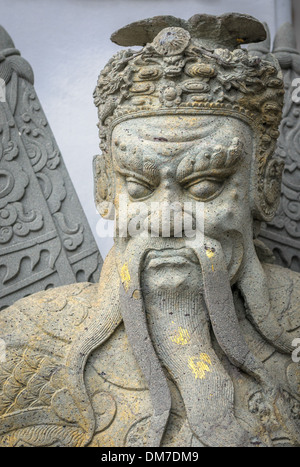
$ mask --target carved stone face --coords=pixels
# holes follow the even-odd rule
[[[194,257],[184,248],[191,249],[191,232],[186,230],[183,220],[183,213],[193,216],[192,228],[199,224],[205,238],[213,238],[220,242],[225,256],[231,279],[235,276],[242,260],[242,252],[253,244],[252,238],[251,191],[251,165],[253,146],[250,128],[245,123],[232,117],[208,116],[177,116],[161,116],[133,119],[121,123],[114,129],[112,137],[112,152],[116,177],[116,191],[115,204],[117,216],[117,225],[128,226],[127,235],[123,233],[122,242],[118,237],[119,229],[116,240],[124,254],[128,241],[136,241],[139,235],[145,235],[145,227],[149,236],[149,245],[158,243],[157,236],[161,238],[159,250],[173,248],[182,250],[183,255],[156,252],[157,259],[149,263],[155,270],[156,284],[160,269],[160,285],[173,283],[177,287],[182,281],[182,272],[192,265]],[[168,221],[162,206],[173,205],[176,214],[171,210],[169,226],[163,223]]]

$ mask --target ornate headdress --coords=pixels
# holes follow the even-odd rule
[[[277,206],[282,168],[282,164],[272,157],[279,134],[278,129],[281,118],[284,92],[280,67],[274,56],[270,53],[265,60],[250,55],[246,49],[240,48],[241,44],[263,41],[266,37],[266,32],[261,22],[247,15],[235,14],[226,14],[218,17],[207,15],[196,15],[186,21],[171,16],[157,17],[137,22],[127,26],[112,35],[112,41],[124,46],[142,45],[140,52],[132,49],[120,51],[111,59],[100,74],[94,94],[94,100],[99,112],[100,146],[105,156],[109,154],[109,141],[112,130],[116,124],[124,120],[137,117],[166,114],[211,114],[231,116],[245,121],[251,126],[258,137],[256,143],[257,207],[256,217],[268,220],[272,218]],[[98,163],[98,173],[102,170]]]

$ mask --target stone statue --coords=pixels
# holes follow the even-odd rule
[[[246,15],[228,14],[222,16],[196,15],[187,21],[171,17],[157,17],[132,24],[116,32],[111,39],[123,46],[143,46],[139,51],[127,49],[114,56],[101,73],[93,95],[98,112],[102,155],[94,158],[96,204],[101,215],[116,220],[115,243],[102,268],[99,286],[88,283],[69,285],[36,294],[18,301],[0,313],[1,358],[0,377],[0,446],[168,446],[249,447],[298,446],[300,441],[299,366],[292,356],[300,325],[299,306],[300,276],[295,272],[267,262],[271,254],[257,238],[261,223],[271,221],[278,207],[283,163],[274,153],[279,132],[284,93],[281,69],[275,57],[268,53],[263,59],[250,54],[239,45],[266,40],[266,30],[260,22]]]

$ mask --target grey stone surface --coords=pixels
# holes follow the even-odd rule
[[[240,14],[237,22],[237,14],[234,18],[231,13],[218,16],[203,14],[198,14],[193,16],[187,21],[171,16],[158,16],[133,23],[128,25],[112,34],[111,40],[121,46],[134,46],[138,45],[143,46],[152,41],[162,29],[169,27],[179,27],[188,31],[194,38],[201,37],[203,41],[205,36],[206,41],[213,40],[215,45],[219,43],[228,47],[236,47],[236,38],[238,37],[246,43],[263,41],[266,37],[266,32],[261,22],[250,16],[245,14]]]
[[[2,95],[0,101],[1,122],[0,132],[1,144],[0,167],[0,310],[12,304],[18,299],[44,289],[81,281],[98,281],[102,264],[102,259],[66,169],[61,155],[33,86],[33,72],[27,61],[23,59],[5,30],[0,28],[0,75]]]
[[[299,191],[300,174],[299,167],[300,154],[299,145],[300,128],[299,95],[299,86],[300,56],[296,46],[295,33],[291,24],[285,23],[276,34],[273,46],[273,53],[280,63],[283,73],[285,92],[285,98],[278,142],[276,150],[277,155],[284,161],[285,167],[283,174],[282,183],[280,205],[273,220],[269,223],[261,226],[261,238],[272,250],[276,263],[300,273],[300,214]],[[259,50],[256,45],[250,47],[254,54],[265,57],[271,50],[269,38]]]
[[[94,98],[98,111],[102,155],[94,158],[96,205],[102,216],[116,219],[115,245],[103,264],[99,286],[87,283],[69,285],[22,299],[0,314],[1,361],[0,374],[0,446],[130,446],[249,447],[299,446],[299,386],[300,380],[299,365],[295,359],[293,341],[299,338],[299,274],[261,260],[266,249],[254,241],[261,222],[270,222],[278,209],[283,163],[275,154],[284,93],[280,64],[270,53],[263,60],[238,47],[245,39],[242,33],[251,29],[257,20],[233,14],[226,19],[236,29],[220,48],[220,18],[207,18],[209,33],[200,21],[199,29],[186,22],[162,28],[140,51],[124,50],[112,58],[99,76]],[[171,207],[169,220],[166,209]]]

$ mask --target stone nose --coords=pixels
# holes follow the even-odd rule
[[[184,237],[184,207],[182,203],[177,201],[171,202],[163,201],[165,202],[157,203],[156,209],[152,209],[148,217],[147,222],[147,227],[149,232],[151,236],[156,237],[164,237],[168,238],[173,237]]]

